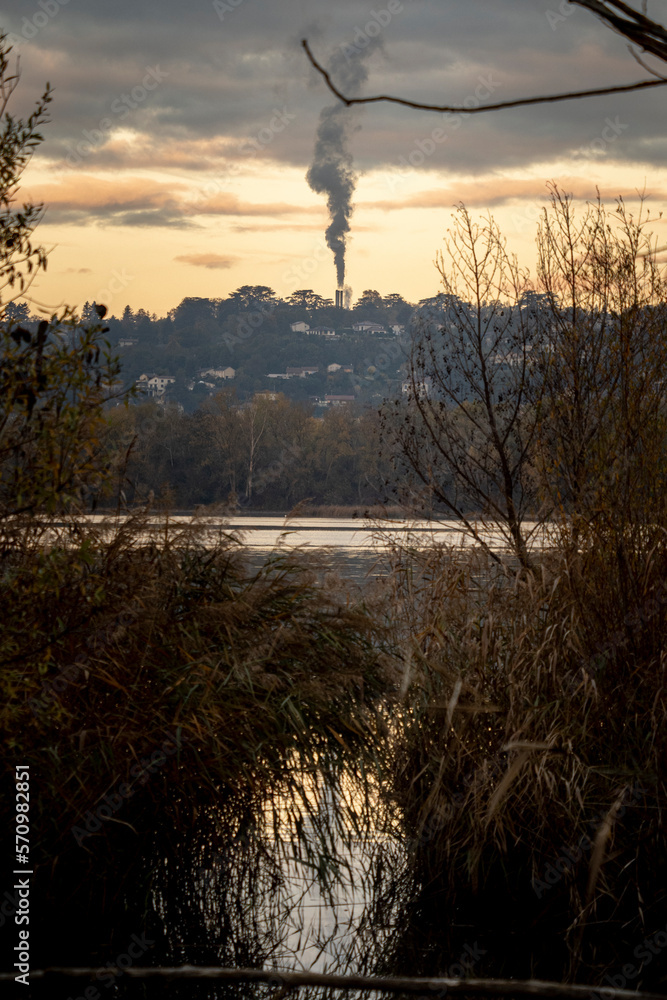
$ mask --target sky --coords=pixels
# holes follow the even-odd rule
[[[19,199],[43,202],[47,208],[35,236],[50,252],[48,269],[30,288],[35,312],[102,301],[117,316],[127,304],[163,316],[186,296],[224,297],[242,284],[268,284],[282,298],[303,287],[333,298],[336,283],[335,261],[323,238],[329,219],[325,197],[307,184],[321,112],[337,103],[299,46],[305,36],[321,62],[341,67],[358,58],[368,72],[360,94],[390,93],[423,101],[467,106],[539,94],[634,82],[647,77],[622,40],[588,12],[559,0],[266,0],[34,0],[0,0],[0,22],[20,58],[21,79],[8,110],[26,116],[48,80],[54,89],[50,124],[24,175]],[[582,207],[599,191],[611,209],[619,195],[632,204],[644,190],[660,244],[667,243],[667,225],[658,217],[667,199],[666,87],[646,91],[461,117],[378,104],[347,111],[347,148],[356,177],[344,275],[355,299],[366,289],[399,293],[413,303],[440,290],[435,263],[456,205],[463,202],[476,217],[492,213],[522,263],[534,272],[536,223],[552,181],[573,194]],[[667,0],[649,0],[649,15],[666,24]]]

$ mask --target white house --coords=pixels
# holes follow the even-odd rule
[[[378,323],[369,321],[362,321],[353,324],[353,330],[356,332],[383,333],[387,333],[385,327]]]
[[[429,396],[432,386],[431,378],[428,375],[425,379],[416,381],[415,383],[416,395],[420,397]],[[409,380],[402,383],[402,394],[412,397],[413,393],[413,382]]]
[[[203,377],[207,376],[226,380],[235,378],[236,370],[231,367],[221,368],[209,368],[200,370],[198,374]]]
[[[288,379],[296,377],[304,378],[310,375],[317,373],[320,369],[316,366],[287,366],[285,373],[276,373],[268,374],[266,377],[277,379]]]
[[[168,386],[176,381],[175,376],[160,376],[152,374],[142,374],[136,381],[136,385],[139,390],[145,392],[148,396],[153,397],[161,395],[165,391]]]
[[[149,390],[152,390],[154,395],[160,395],[165,391],[168,386],[176,381],[175,377],[169,376],[158,376],[156,375],[149,379]]]
[[[286,373],[288,377],[300,377],[305,378],[306,376],[318,373],[319,369],[317,366],[296,366],[290,367],[289,365],[286,369]]]
[[[310,329],[309,324],[302,321],[299,321],[291,324],[291,330],[294,332],[308,332]]]

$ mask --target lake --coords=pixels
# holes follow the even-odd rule
[[[399,544],[422,548],[437,544],[461,548],[475,546],[475,542],[462,527],[461,522],[453,520],[375,520],[356,518],[290,517],[286,515],[261,515],[233,516],[227,519],[216,516],[177,514],[168,517],[155,513],[146,524],[145,538],[159,538],[168,523],[172,529],[185,530],[197,526],[213,544],[223,532],[234,531],[249,548],[270,551],[278,546],[336,550],[342,553],[352,554],[356,552],[380,553],[388,546]],[[479,536],[496,552],[508,552],[507,542],[498,528],[483,525],[481,521],[475,523]],[[111,529],[125,521],[125,515],[83,515],[78,521]],[[530,546],[543,547],[548,543],[548,529],[533,522],[524,522],[524,528],[531,537]]]

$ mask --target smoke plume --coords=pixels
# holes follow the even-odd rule
[[[346,237],[350,229],[350,218],[353,210],[352,199],[358,177],[353,168],[353,158],[348,146],[349,138],[355,129],[356,109],[337,104],[324,108],[321,113],[317,130],[313,162],[307,173],[307,181],[313,191],[326,194],[329,213],[331,221],[325,233],[327,244],[333,252],[339,289],[344,286]],[[370,39],[367,46],[352,58],[339,51],[330,62],[329,71],[335,83],[345,95],[356,96],[369,74],[364,62],[369,54],[381,45],[377,36]]]

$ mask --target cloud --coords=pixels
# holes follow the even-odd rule
[[[84,156],[77,154],[74,142],[58,138],[47,147],[52,168],[62,171],[64,163],[77,169],[83,166],[96,172],[120,170],[161,169],[185,171],[197,174],[205,172],[218,171],[230,177],[239,175],[239,167],[236,161],[241,155],[241,143],[233,138],[185,138],[175,139],[125,128],[120,131],[109,131],[91,149],[91,143],[87,142],[87,150]]]
[[[431,210],[437,208],[450,209],[462,202],[469,208],[496,207],[515,201],[548,201],[549,195],[546,183],[540,179],[526,180],[494,177],[442,188],[423,191],[400,200],[366,202],[363,207],[384,212],[401,209],[424,209]],[[562,191],[572,194],[577,200],[595,200],[599,189],[602,199],[611,204],[618,196],[633,202],[637,197],[637,189],[620,189],[616,186],[601,185],[593,179],[568,176],[554,177],[555,182]],[[647,189],[646,193],[650,201],[665,199],[667,193],[659,189]]]
[[[306,167],[311,158],[318,114],[332,98],[299,49],[299,38],[306,33],[323,62],[354,40],[373,16],[356,0],[339,0],[333,13],[329,0],[284,0],[279,5],[245,0],[220,20],[210,2],[194,5],[164,0],[156,18],[154,5],[121,0],[110,7],[106,0],[87,0],[86,5],[63,5],[49,23],[20,44],[23,93],[37,95],[48,78],[55,87],[53,119],[37,157],[63,158],[107,117],[115,128],[92,150],[90,162],[100,169],[162,165],[198,173],[223,157],[243,159],[244,142],[268,128],[277,107],[287,106],[295,118],[258,150],[257,161],[268,159]],[[554,24],[546,15],[563,6],[551,0],[487,0],[445,5],[437,0],[407,1],[381,32],[383,51],[372,56],[366,93],[395,93],[423,100],[461,103],[473,98],[481,76],[495,79],[492,100],[632,81],[645,75],[628,55],[625,42],[579,7]],[[444,174],[528,166],[573,153],[599,135],[607,116],[622,115],[631,127],[605,153],[606,161],[664,164],[667,151],[662,129],[664,93],[655,91],[513,110],[465,119],[430,163]],[[355,144],[355,161],[369,170],[400,161],[441,122],[441,116],[377,105],[367,108]],[[140,86],[148,70],[158,65],[167,76],[125,115],[114,114],[113,103]],[[3,26],[19,35],[33,15],[22,0],[4,0]],[[115,133],[116,126],[134,132],[138,141],[126,145]]]
[[[70,223],[77,224],[95,222],[116,225],[191,225],[190,221],[182,218],[183,213],[182,202],[185,185],[175,182],[167,184],[140,177],[128,177],[111,180],[88,175],[76,176],[68,174],[58,181],[31,185],[25,193],[32,201],[46,203],[45,223]]]
[[[237,223],[230,225],[230,231],[237,233],[244,233],[257,232],[270,233],[276,231],[303,232],[309,232],[322,233],[322,222],[317,222],[302,224],[286,222],[287,223],[277,223],[249,224]],[[355,226],[355,232],[368,231],[375,231],[377,227],[363,226]]]
[[[192,208],[195,214],[241,216],[272,216],[290,214],[323,214],[323,209],[318,206],[312,206],[294,205],[286,203],[257,203],[241,202],[237,195],[225,192],[192,202]]]
[[[224,256],[212,253],[199,253],[201,254],[180,255],[173,258],[176,261],[210,269],[229,269],[240,259],[237,257]]]
[[[271,217],[288,215],[323,214],[320,207],[281,203],[258,203],[240,200],[237,195],[223,192],[207,197],[192,197],[192,189],[181,181],[159,181],[141,176],[111,178],[92,175],[73,175],[68,173],[58,180],[30,186],[26,192],[28,198],[35,202],[43,202],[47,207],[45,223],[65,223],[80,224],[85,222],[132,227],[166,227],[189,228],[196,227],[195,216]]]

